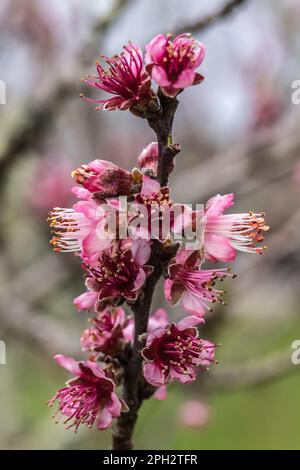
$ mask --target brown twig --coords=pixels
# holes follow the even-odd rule
[[[170,167],[176,154],[180,151],[180,147],[172,145],[172,129],[174,117],[178,104],[177,98],[170,98],[164,95],[159,88],[158,95],[161,106],[160,112],[157,112],[149,116],[148,121],[149,125],[154,131],[157,138],[159,154],[158,155],[158,161],[157,178],[163,187],[168,183],[168,178],[170,171]]]
[[[184,27],[180,27],[176,30],[176,34],[181,34],[187,32],[198,32],[203,31],[212,25],[225,18],[231,14],[234,9],[243,4],[248,0],[232,0],[223,5],[219,10],[205,17],[190,24],[185,24]]]

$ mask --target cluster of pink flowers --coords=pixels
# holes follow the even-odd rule
[[[188,34],[183,34],[172,40],[172,36],[159,34],[146,45],[145,63],[140,47],[131,43],[124,46],[122,53],[110,58],[103,56],[107,66],[105,69],[99,62],[96,63],[97,75],[85,78],[84,83],[115,96],[107,99],[96,99],[88,98],[82,95],[84,99],[98,104],[97,109],[112,110],[116,109],[125,110],[129,109],[137,113],[144,112],[147,108],[154,109],[157,105],[156,93],[151,87],[151,79],[158,85],[166,96],[174,97],[185,88],[199,83],[205,78],[194,70],[201,65],[205,55],[205,46],[194,39]]]
[[[160,221],[167,209],[184,208],[182,204],[174,204],[170,197],[169,187],[162,187],[157,179],[158,157],[158,142],[151,142],[138,157],[139,168],[128,171],[104,160],[95,160],[74,170],[71,175],[77,184],[72,190],[79,200],[70,208],[54,208],[50,213],[49,220],[54,233],[51,242],[55,251],[75,252],[81,259],[86,276],[86,292],[73,299],[78,311],[86,310],[94,313],[90,327],[82,333],[81,348],[89,354],[89,360],[78,362],[69,357],[58,355],[55,359],[75,377],[57,392],[50,403],[58,402],[59,411],[65,418],[65,423],[76,430],[81,423],[91,426],[95,423],[98,429],[104,429],[127,407],[116,394],[116,389],[123,377],[118,372],[122,357],[134,342],[135,322],[120,305],[125,304],[132,307],[143,294],[143,290],[154,270],[152,248],[158,243],[163,248],[173,244],[186,226],[195,226],[197,211],[187,211],[184,217],[171,216],[169,232],[163,234],[160,228],[153,241],[150,222],[145,229],[135,226],[125,238],[119,235],[125,218],[133,223],[137,217],[136,213],[127,214],[120,202],[120,197],[126,197],[143,207],[149,222]],[[149,317],[148,329],[141,352],[143,363],[143,376],[148,383],[157,388],[156,398],[164,398],[166,384],[173,380],[185,383],[195,380],[197,373],[207,369],[214,361],[216,345],[199,337],[198,325],[204,322],[207,313],[215,302],[223,302],[223,291],[214,285],[223,279],[233,277],[228,268],[202,269],[205,261],[226,262],[234,260],[237,251],[261,253],[264,247],[260,247],[266,227],[263,213],[223,214],[233,203],[233,194],[213,196],[205,206],[203,244],[189,251],[183,241],[177,243],[175,251],[168,260],[164,283],[165,298],[170,305],[180,304],[187,313],[177,324],[170,322],[167,312],[161,308]],[[200,83],[203,77],[195,71],[204,58],[205,47],[185,33],[172,41],[170,36],[158,35],[146,46],[145,67],[141,48],[129,43],[120,55],[107,59],[107,71],[97,62],[97,76],[87,78],[85,83],[114,95],[112,99],[96,100],[103,109],[129,109],[133,111],[151,109],[159,97],[151,87],[151,78],[157,83],[162,93],[172,99],[186,87]],[[117,230],[113,234],[109,229],[110,209],[117,213]]]

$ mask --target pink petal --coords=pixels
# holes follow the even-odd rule
[[[166,300],[169,300],[167,301],[171,302],[171,294],[172,288],[174,281],[170,279],[166,279],[164,283],[164,292]]]
[[[119,417],[121,413],[122,405],[121,401],[119,399],[115,393],[112,393],[111,396],[111,403],[108,405],[108,409],[111,414],[113,418]]]
[[[200,317],[206,313],[206,311],[201,302],[201,299],[191,293],[187,291],[186,290],[184,294],[183,293],[182,304],[185,310]]]
[[[158,144],[155,140],[155,142],[151,142],[147,147],[145,147],[138,157],[138,162],[141,169],[147,168],[150,169],[155,173],[157,172],[158,148]]]
[[[114,313],[115,323],[115,327],[119,325],[122,326],[125,320],[126,316],[125,312],[122,307],[117,307],[116,309],[115,307]]]
[[[54,357],[58,364],[67,370],[73,375],[79,377],[81,377],[83,374],[79,366],[79,362],[77,361],[73,358],[72,357],[59,354],[55,355]]]
[[[146,279],[146,275],[145,271],[141,268],[138,273],[136,278],[134,282],[134,286],[132,290],[134,292],[139,290],[144,284]]]
[[[151,75],[153,80],[161,87],[166,87],[170,86],[172,82],[171,82],[167,76],[166,72],[165,72],[164,68],[159,65],[154,65],[152,69]]]
[[[195,53],[193,57],[193,67],[194,69],[200,66],[204,59],[206,51],[206,48],[204,44],[200,42],[197,41],[199,49],[198,47],[198,49]]]
[[[91,168],[95,173],[99,174],[105,170],[109,167],[116,166],[112,163],[104,160],[99,159],[95,159],[87,164],[87,166]]]
[[[149,44],[146,45],[146,50],[147,52],[145,57],[146,63],[150,63],[147,61],[154,62],[159,62],[163,59],[168,41],[166,37],[162,34],[158,34],[151,40]]]
[[[158,387],[165,384],[166,382],[162,373],[162,369],[155,363],[145,363],[143,367],[143,370],[144,376],[147,381],[148,382],[155,387]]]
[[[109,427],[112,421],[112,416],[107,407],[104,407],[102,411],[99,413],[97,418],[96,425],[98,430],[103,430]]]
[[[218,260],[226,262],[233,261],[235,258],[236,253],[234,248],[230,244],[228,240],[220,236],[213,233],[205,234],[204,240],[204,244],[205,250],[208,254]]]
[[[99,206],[92,200],[82,200],[73,205],[73,209],[78,212],[80,212],[85,215],[88,219],[93,220],[95,220],[98,210]]]
[[[150,316],[148,326],[148,332],[155,330],[157,328],[162,328],[168,325],[169,323],[169,319],[168,314],[165,309],[161,308],[159,308]]]
[[[176,81],[173,85],[174,87],[179,89],[181,88],[185,88],[193,85],[195,74],[194,70],[190,69],[185,69],[187,70],[183,70],[179,76]]]
[[[136,239],[138,240],[133,240],[131,248],[131,250],[133,257],[134,261],[137,265],[142,266],[146,264],[150,257],[151,251],[151,249],[150,244],[148,240],[140,239]]]
[[[76,195],[77,198],[83,200],[87,200],[91,197],[91,193],[86,189],[81,187],[74,186],[71,190],[74,195]]]
[[[222,215],[225,209],[226,209],[234,204],[234,195],[235,194],[232,193],[224,195],[220,195],[219,194],[209,199],[207,203],[206,204],[206,210],[205,212],[207,216],[215,216]]]
[[[190,374],[187,374],[179,373],[173,368],[171,368],[170,373],[171,378],[178,381],[183,384],[190,383],[194,381],[196,377],[195,371],[193,369]]]
[[[94,257],[94,255],[98,255],[103,250],[107,248],[108,248],[112,241],[110,238],[98,238],[98,237],[95,230],[94,230],[83,240],[82,245],[82,249],[83,257],[88,259],[89,264],[92,264],[91,261]]]
[[[180,264],[184,264],[187,259],[191,254],[192,253],[191,250],[183,249],[181,249],[176,255],[176,262]]]
[[[133,319],[130,319],[127,326],[123,329],[123,335],[126,342],[132,342],[134,338],[134,323]]]
[[[204,323],[204,319],[197,316],[196,316],[191,315],[184,318],[177,323],[176,328],[181,331],[185,330],[186,329],[194,327],[199,324],[202,323]]]
[[[199,365],[206,367],[208,367],[210,366],[215,354],[216,345],[207,340],[203,340],[203,346],[202,357],[199,361]]]
[[[165,334],[166,330],[166,328],[164,327],[160,327],[149,331],[147,335],[146,344],[147,346],[151,344],[153,341],[153,340],[161,337]]]
[[[161,187],[159,182],[145,175],[144,174],[143,181],[141,192],[142,197],[146,196],[150,196],[159,192]]]
[[[96,302],[98,297],[98,293],[94,291],[90,291],[82,294],[78,296],[74,299],[73,303],[79,311],[84,310],[89,310],[93,308]]]
[[[154,394],[153,397],[158,400],[165,400],[167,397],[167,388],[164,384],[163,386],[159,387]]]
[[[105,373],[98,363],[88,360],[82,362],[83,366],[89,369],[95,377],[103,379],[105,379],[105,380],[109,386],[110,383],[112,386],[112,391],[114,388],[114,384],[112,380],[108,378],[107,377]]]

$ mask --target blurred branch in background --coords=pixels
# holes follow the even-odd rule
[[[215,24],[219,21],[227,17],[232,14],[235,9],[245,3],[249,0],[231,0],[223,5],[220,9],[213,13],[205,17],[195,21],[192,23],[181,26],[176,30],[176,34],[182,34],[187,32],[191,33],[195,33],[202,32],[209,27]]]
[[[74,66],[74,70],[70,73],[68,78],[64,77],[57,77],[54,89],[50,91],[49,95],[46,100],[40,103],[28,103],[28,109],[23,112],[24,117],[22,123],[17,122],[10,135],[8,136],[4,145],[4,149],[0,154],[0,182],[9,169],[19,158],[22,153],[39,145],[44,136],[51,126],[54,118],[67,100],[77,94],[78,95],[79,82],[80,78],[84,73],[84,66],[90,61],[94,60],[95,45],[99,43],[99,39],[103,37],[108,29],[116,20],[123,10],[132,0],[116,0],[110,12],[95,23],[91,33],[91,37],[83,47]]]
[[[78,85],[73,77],[81,77],[84,73],[83,65],[85,65],[94,59],[95,44],[99,44],[99,37],[103,36],[109,28],[132,0],[116,0],[111,11],[94,25],[91,36],[78,56],[78,61],[73,71],[68,79],[63,77],[57,78],[55,87],[47,98],[46,102],[32,105],[32,103],[28,106],[28,110],[24,110],[24,116],[23,123],[18,123],[7,138],[7,142],[4,145],[4,149],[0,154],[0,180],[22,153],[37,146],[53,122],[53,118],[59,111],[66,101],[77,93]],[[190,32],[201,31],[205,29],[223,18],[227,17],[233,10],[248,0],[233,0],[225,5],[218,11],[190,25],[185,25],[183,29],[175,32],[178,34],[188,31]]]
[[[53,355],[57,351],[65,349],[70,353],[75,353],[78,349],[75,341],[70,329],[66,335],[63,327],[57,320],[45,312],[36,309],[33,305],[56,288],[58,284],[69,277],[70,272],[61,265],[56,258],[49,254],[37,262],[21,271],[13,281],[9,279],[4,280],[2,279],[0,291],[1,330],[7,331],[18,337],[20,340],[35,346],[48,357]],[[4,267],[4,260],[2,259],[1,267],[3,272],[8,272],[8,269]]]
[[[206,381],[203,385],[205,390],[216,389],[232,390],[247,387],[257,386],[278,379],[291,372],[297,372],[297,367],[291,362],[291,354],[284,351],[285,352],[273,354],[273,355],[269,357],[261,358],[257,360],[246,361],[241,364],[233,364],[220,367],[211,370]]]

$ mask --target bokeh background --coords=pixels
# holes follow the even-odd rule
[[[93,61],[102,52],[108,55],[116,54],[129,39],[143,46],[158,32],[192,31],[195,37],[205,43],[208,52],[200,71],[205,75],[204,83],[181,94],[174,129],[174,140],[183,146],[171,179],[173,199],[188,203],[203,203],[215,193],[236,192],[235,211],[265,210],[271,230],[267,236],[268,251],[262,256],[240,254],[233,267],[239,278],[228,283],[227,306],[217,307],[204,329],[203,336],[222,344],[217,359],[221,362],[192,386],[169,386],[167,401],[150,400],[142,407],[135,438],[137,449],[300,449],[300,367],[291,363],[291,343],[300,337],[299,279],[300,167],[300,107],[292,103],[292,82],[300,78],[299,0],[248,0],[233,2],[226,0],[89,0],[0,0],[0,79],[6,83],[6,105],[0,105],[0,191],[1,195],[0,270],[0,339],[6,342],[6,365],[0,365],[0,449],[106,449],[110,444],[110,431],[101,433],[84,429],[75,434],[54,423],[47,401],[68,378],[52,359],[55,353],[69,353],[81,358],[79,337],[89,315],[76,312],[72,305],[73,298],[84,290],[79,260],[71,255],[51,253],[46,213],[54,206],[67,206],[72,204],[70,171],[80,163],[98,157],[110,160],[129,169],[136,165],[136,158],[144,146],[153,140],[153,134],[144,121],[126,112],[101,113],[78,97],[83,88],[80,78],[93,71]],[[217,18],[213,15],[229,3],[237,3],[236,8]],[[161,290],[154,300],[153,309],[162,303]]]

